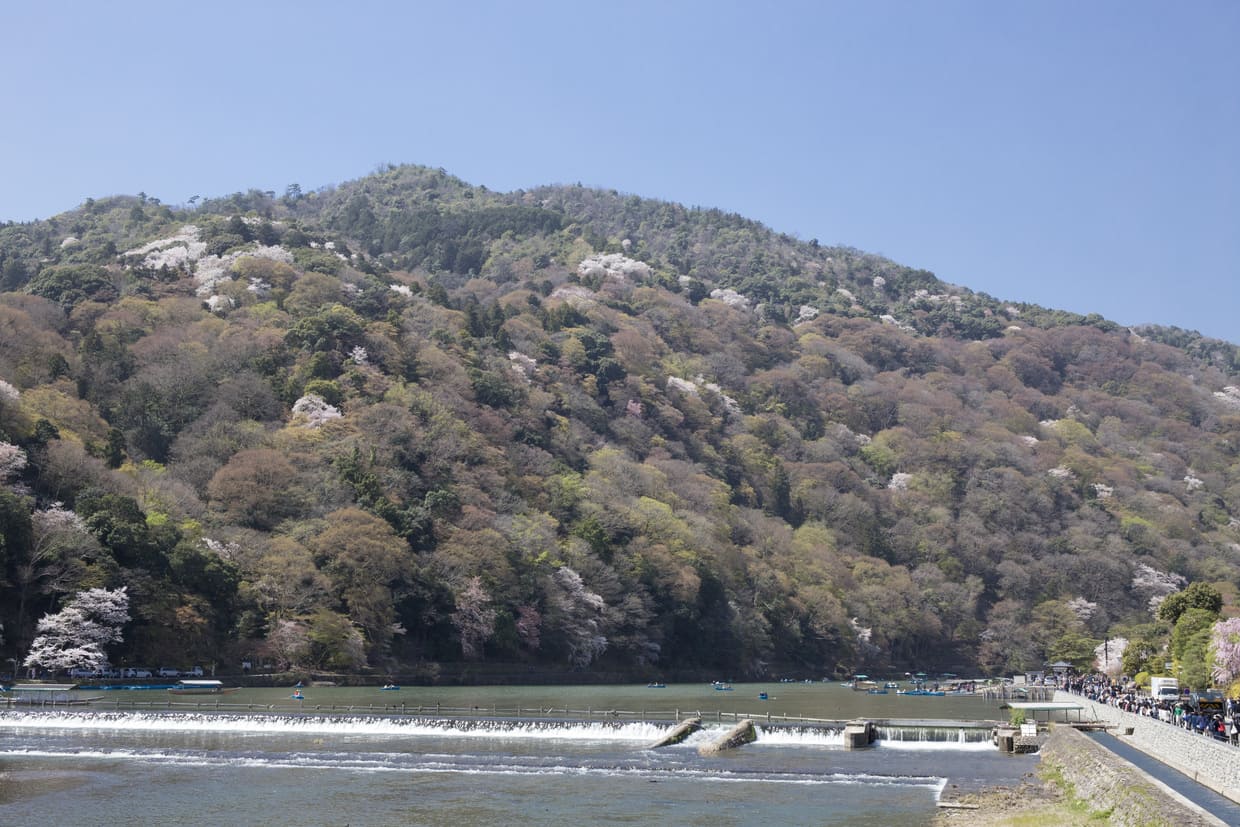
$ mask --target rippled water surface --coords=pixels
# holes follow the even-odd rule
[[[737,686],[732,693],[713,693],[709,687],[561,687],[401,690],[404,704],[479,708],[479,716],[372,715],[363,707],[395,705],[394,694],[371,689],[306,688],[306,702],[292,702],[288,690],[252,690],[225,697],[226,702],[274,706],[245,715],[183,706],[168,710],[166,693],[107,693],[113,704],[147,697],[164,709],[107,709],[107,703],[61,711],[0,708],[0,824],[172,823],[207,818],[225,824],[328,825],[616,824],[808,824],[853,825],[919,824],[932,816],[938,795],[950,784],[968,788],[1016,781],[1034,767],[1032,758],[1000,755],[980,732],[947,726],[883,727],[876,748],[845,751],[838,728],[784,724],[779,716],[961,719],[995,718],[999,711],[971,698],[905,699],[905,705],[888,702],[898,696],[861,698],[831,685]],[[707,727],[681,746],[649,748],[673,723],[615,720],[571,722],[555,714],[539,721],[495,720],[486,706],[543,709],[690,710],[705,712]],[[721,755],[702,756],[697,749],[732,725],[709,720],[712,711],[753,713],[758,721],[758,742]],[[757,692],[768,691],[769,702],[758,703]]]

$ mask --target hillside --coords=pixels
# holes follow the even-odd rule
[[[356,182],[312,192],[241,193],[175,209],[144,196],[97,199],[47,221],[0,226],[0,604],[5,656],[25,657],[38,619],[83,589],[127,587],[132,617],[113,663],[233,662],[257,656],[283,667],[349,670],[470,662],[648,674],[813,675],[890,668],[1013,670],[1060,658],[1082,661],[1104,637],[1166,638],[1149,608],[1190,582],[1210,583],[1233,606],[1240,552],[1240,348],[1175,328],[1124,329],[1104,319],[998,300],[861,251],[800,241],[735,215],[566,185],[499,194],[427,168],[390,166]]]

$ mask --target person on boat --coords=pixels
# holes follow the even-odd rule
[[[295,690],[291,697],[298,700],[304,700],[304,696],[300,689],[295,689]]]

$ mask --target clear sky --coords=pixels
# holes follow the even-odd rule
[[[307,190],[360,177],[382,163],[424,163],[497,190],[573,182],[740,213],[784,232],[873,251],[995,297],[1102,315],[1124,324],[1158,321],[1240,343],[1240,3],[1235,0],[964,2],[631,2],[231,2],[72,2],[7,3],[1,11],[0,221],[48,217],[96,196],[143,191],[171,204],[253,188],[281,191],[294,181]]]

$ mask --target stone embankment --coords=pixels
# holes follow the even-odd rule
[[[1160,720],[1127,712],[1109,705],[1090,701],[1078,695],[1061,692],[1056,695],[1056,701],[1072,701],[1084,705],[1084,718],[1095,717],[1113,727],[1113,732],[1124,733],[1131,728],[1131,734],[1120,734],[1124,741],[1231,800],[1240,802],[1240,749],[1223,742],[1182,729]]]
[[[1222,824],[1219,820],[1191,805],[1132,765],[1081,733],[1059,723],[1055,726],[1041,749],[1042,773],[1062,780],[1070,797],[1084,803],[1092,813],[1108,813],[1106,824],[1128,827],[1163,825],[1170,827],[1204,827]]]

